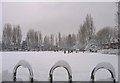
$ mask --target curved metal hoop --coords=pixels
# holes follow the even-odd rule
[[[65,68],[67,70],[69,82],[72,83],[72,72],[71,68],[68,63],[63,60],[58,61],[54,66],[53,64],[53,66],[50,70],[49,75],[49,79],[50,83],[53,83],[53,72],[56,68],[61,67]]]
[[[33,71],[31,65],[27,62],[23,60],[21,60],[21,62],[20,60],[14,68],[13,73],[13,81],[17,81],[16,80],[17,69],[21,66],[28,69],[29,71],[30,76],[29,77],[30,81],[33,82]]]
[[[103,63],[99,63],[93,70],[91,74],[91,83],[94,83],[95,74],[97,71],[97,70],[101,69],[105,69],[109,71],[111,75],[111,77],[113,81],[113,83],[115,83],[115,70],[113,66],[109,63],[105,62],[101,62]]]

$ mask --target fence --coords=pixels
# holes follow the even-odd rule
[[[116,83],[116,79],[115,70],[113,66],[109,63],[105,62],[103,62],[98,64],[93,68],[93,69],[91,73],[90,79],[89,83],[95,83],[95,75],[98,70],[103,69],[108,70],[110,72],[111,76],[110,80],[111,78],[110,82],[111,80],[111,83]],[[62,60],[61,60],[57,62],[50,68],[50,69],[48,77],[49,79],[49,83],[53,83],[53,74],[55,69],[61,67],[66,69],[68,76],[68,82],[70,83],[74,82],[72,80],[72,71],[70,66],[66,61]],[[17,69],[21,66],[28,69],[29,73],[29,78],[30,82],[34,82],[35,81],[34,78],[33,71],[31,65],[27,62],[23,60],[22,60],[18,62],[14,68],[13,73],[13,82],[17,82],[17,76],[16,78],[17,73]]]

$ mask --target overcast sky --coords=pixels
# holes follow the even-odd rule
[[[5,23],[9,23],[13,25],[21,24],[20,25],[22,30],[23,38],[25,38],[25,35],[29,29],[33,29],[37,31],[37,30],[41,31],[44,35],[53,33],[55,34],[59,32],[60,32],[63,34],[73,33],[77,33],[78,30],[80,26],[80,24],[84,24],[83,23],[87,14],[91,14],[92,17],[97,31],[102,28],[106,26],[109,26],[114,27],[115,25],[115,14],[117,10],[117,8],[116,3],[110,2],[85,2],[87,3],[81,2],[30,2],[32,3],[28,2],[5,2],[3,3],[2,4],[2,25],[4,26]],[[2,33],[2,30],[0,30],[1,31],[0,33]]]

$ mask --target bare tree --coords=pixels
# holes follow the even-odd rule
[[[99,45],[104,44],[110,44],[111,42],[112,39],[113,41],[115,34],[114,30],[110,27],[104,27],[104,28],[98,31],[97,34],[97,41]],[[114,36],[113,37],[113,35],[114,35]]]
[[[16,34],[17,34],[15,26],[14,26],[13,30],[12,39],[13,45],[16,45]]]
[[[118,24],[117,22],[118,26],[118,33],[119,31],[118,35],[118,39],[120,44],[120,0],[118,3],[118,9],[117,20]]]
[[[16,48],[17,51],[19,49],[21,44],[22,36],[21,30],[19,25],[16,25],[15,27],[14,25],[12,37],[13,47]]]
[[[58,48],[58,39],[56,35],[55,39],[55,43],[57,44],[55,44]]]
[[[79,44],[80,44],[84,45],[86,41],[85,38],[86,38],[85,27],[84,29],[83,25],[81,25],[79,31],[78,32],[78,36],[77,36]]]
[[[72,48],[73,44],[73,42],[71,34],[69,34],[67,38],[67,43],[66,41],[67,45],[67,48],[70,49]]]
[[[50,41],[48,36],[45,36],[44,39],[44,46],[46,46],[50,44]]]
[[[114,27],[116,28],[111,28],[111,33],[110,31],[111,37],[110,42],[113,43],[119,42],[118,41],[118,28]]]
[[[2,38],[2,44],[3,50],[8,49],[10,49],[12,44],[12,28],[11,24],[5,24],[3,31]]]
[[[35,44],[35,31],[31,29],[31,30],[28,31],[26,39],[27,45],[29,50],[33,49]]]
[[[39,46],[42,46],[42,41],[43,43],[42,36],[41,32],[38,32],[38,40]]]
[[[36,31],[34,37],[35,41],[34,39],[35,43],[34,48],[37,49],[38,49],[38,33]]]
[[[54,35],[52,33],[50,36],[50,43],[52,47],[54,44]]]
[[[76,35],[74,34],[72,34],[72,38],[73,46],[76,45]]]
[[[21,44],[22,36],[22,32],[19,24],[16,28],[17,30],[17,44],[20,45]]]
[[[65,49],[67,48],[67,36],[65,35],[64,34],[61,38],[61,47]]]
[[[62,44],[61,37],[61,33],[59,31],[58,36],[58,46],[61,47],[61,42]]]
[[[77,37],[78,43],[80,46],[81,47],[85,47],[93,37],[95,34],[95,29],[92,17],[90,17],[92,16],[87,14],[86,19],[83,25],[81,25],[79,30],[78,33]]]

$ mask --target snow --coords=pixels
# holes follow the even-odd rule
[[[112,55],[118,55],[118,49],[102,49],[104,50],[99,50],[99,53],[106,54],[112,54],[110,55],[114,54]]]
[[[33,77],[39,81],[47,81],[49,76],[49,72],[51,68],[54,64],[60,60],[63,60],[67,62],[71,68],[72,72],[73,81],[89,81],[90,79],[90,75],[94,67],[98,64],[102,62],[107,62],[111,64],[112,64],[115,69],[116,77],[117,75],[116,79],[118,79],[118,56],[114,55],[101,54],[97,53],[83,53],[81,52],[77,53],[65,54],[62,52],[3,52],[2,55],[2,70],[3,78],[1,78],[8,81],[12,80],[12,76],[13,70],[15,66],[20,60],[24,60],[28,62],[31,66],[33,71]],[[59,80],[66,81],[68,80],[67,75],[67,71],[62,68],[57,68],[54,72],[54,80],[57,81],[61,81]],[[18,71],[17,76],[19,78],[20,78],[25,81],[29,80],[29,73],[26,69],[22,68]],[[108,73],[109,72],[104,71],[101,70],[96,73],[96,80],[103,79],[108,79],[106,78],[110,77]],[[7,75],[7,80],[6,78]]]

